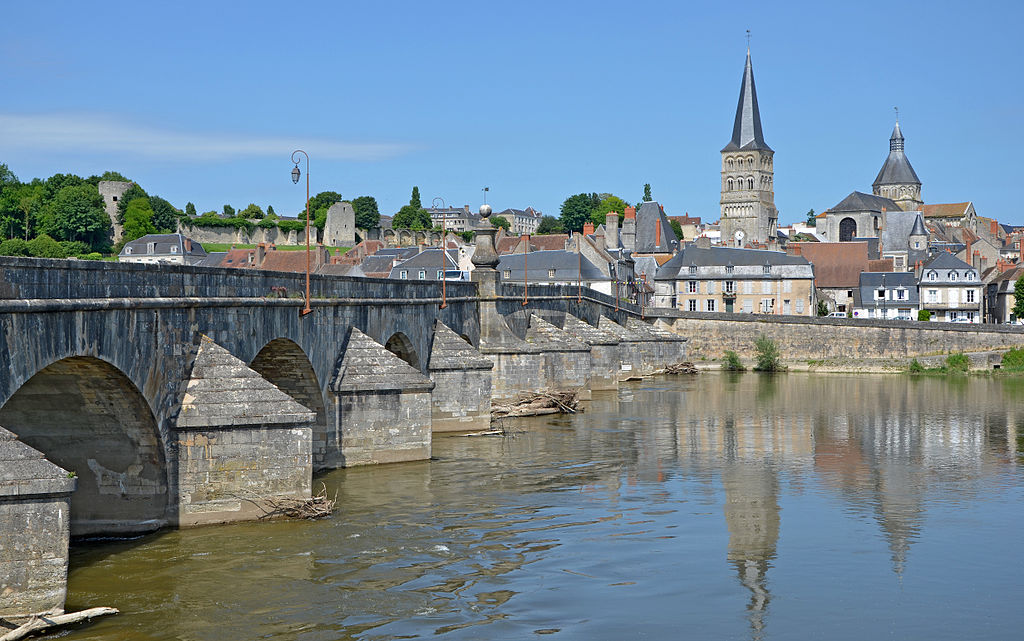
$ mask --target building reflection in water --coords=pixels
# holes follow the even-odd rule
[[[928,500],[967,501],[990,478],[1018,456],[1018,434],[1024,433],[1023,385],[989,380],[915,379],[896,375],[880,382],[879,377],[788,375],[784,385],[774,375],[722,375],[707,375],[708,380],[687,390],[678,410],[677,445],[681,464],[706,473],[719,473],[725,497],[723,509],[729,538],[726,558],[750,596],[746,608],[752,638],[762,638],[772,597],[768,573],[776,560],[781,521],[779,502],[780,481],[794,487],[815,483],[825,491],[838,493],[851,513],[874,518],[889,550],[892,570],[901,581],[913,543],[922,536]],[[956,488],[956,497],[942,494],[943,484]]]

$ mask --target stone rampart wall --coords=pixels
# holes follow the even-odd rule
[[[762,333],[778,343],[783,359],[882,358],[907,358],[941,353],[995,350],[1024,346],[1024,328],[1010,326],[815,318],[713,314],[675,314],[661,317],[676,333],[689,339],[687,345],[691,359],[720,358],[726,350],[732,350],[742,356],[754,354],[754,340]]]
[[[180,224],[178,231],[198,243],[243,244],[272,243],[278,245],[300,245],[305,244],[305,231],[284,231],[277,227],[270,228],[256,227],[251,232],[244,229],[233,227],[211,227]],[[316,244],[319,240],[319,231],[314,227],[311,236],[311,243]]]

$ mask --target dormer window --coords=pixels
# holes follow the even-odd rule
[[[511,270],[509,269],[505,269],[507,270],[503,270],[503,278],[508,279],[512,278],[511,277]]]
[[[733,274],[734,269],[733,265],[730,264],[725,267],[726,274]]]
[[[954,271],[950,271],[948,277],[950,281],[956,281],[957,279],[957,273]]]
[[[762,268],[762,273],[765,274],[770,274],[771,272],[771,265],[769,264],[764,264]]]
[[[177,246],[171,246],[170,249],[170,253],[175,254],[176,254],[178,249]]]
[[[125,247],[125,253],[128,254],[132,254],[132,249],[134,249],[130,246],[126,246],[128,247]]]
[[[965,277],[965,279],[969,281],[973,280],[973,276],[974,276],[973,272],[966,272]]]
[[[928,273],[928,280],[933,281],[935,281],[937,277],[937,273],[934,271],[932,271]]]
[[[697,267],[694,263],[689,266],[689,273],[692,274],[696,274],[697,272]]]
[[[548,269],[548,277],[550,278],[554,278],[555,276],[556,270],[554,269]]]

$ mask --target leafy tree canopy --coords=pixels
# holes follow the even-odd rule
[[[127,241],[135,240],[149,234],[158,233],[153,221],[154,211],[148,198],[136,198],[130,202],[126,210],[123,228],[123,238]]]
[[[1014,300],[1013,313],[1016,319],[1020,320],[1024,318],[1024,277],[1020,277],[1015,283],[1014,288]]]
[[[361,196],[352,200],[352,204],[355,215],[355,227],[358,229],[371,229],[379,226],[380,216],[377,202],[373,196]]]
[[[569,197],[563,203],[560,210],[561,214],[560,219],[564,228],[573,231],[581,231],[584,223],[591,219],[591,216],[600,204],[601,200],[597,193],[581,193]]]
[[[268,205],[266,212],[266,216],[269,217],[273,216],[276,217],[274,210],[272,205]]]
[[[506,230],[506,231],[510,230],[511,225],[508,219],[504,217],[500,216],[491,216],[489,220],[492,226],[496,228],[502,228]]]
[[[537,234],[551,234],[564,233],[565,229],[559,219],[553,216],[545,215],[541,219],[536,231]]]
[[[250,203],[246,208],[241,211],[239,215],[244,218],[251,219],[260,219],[264,218],[264,213],[261,207],[260,207],[254,203]]]
[[[115,171],[106,171],[99,177],[97,182],[102,181],[109,181],[132,182],[120,173]]]
[[[195,205],[191,201],[186,204],[185,211],[186,216],[190,217],[195,217],[197,214]]]
[[[807,218],[807,224],[812,227],[816,227],[815,211],[813,208],[808,211],[806,216]]]
[[[83,241],[94,247],[98,247],[104,243],[107,231],[110,226],[110,221],[104,209],[102,196],[89,184],[84,182],[72,184],[76,181],[68,181],[68,185],[62,188],[45,208],[41,231],[61,240]]]
[[[620,225],[624,216],[625,208],[629,205],[623,199],[613,195],[609,194],[604,196],[594,211],[591,215],[591,221],[597,226],[606,222],[606,215],[611,212],[616,212],[619,216],[619,221]]]
[[[410,201],[410,205],[411,205],[417,208],[422,208],[422,202],[421,204],[420,194],[418,186],[413,186]]]
[[[181,215],[180,211],[173,207],[170,202],[158,196],[149,197],[149,203],[153,211],[152,222],[157,229],[159,233],[174,233],[177,229],[177,222]]]
[[[644,183],[644,189],[643,202],[649,202],[653,201],[651,190],[651,185],[648,183]]]
[[[118,201],[118,207],[117,220],[123,224],[125,212],[129,203],[136,198],[148,198],[148,193],[137,184],[134,184],[128,188]]]
[[[309,205],[309,210],[312,218],[321,209],[328,209],[332,204],[342,201],[342,194],[332,191],[323,191],[310,198]],[[299,216],[304,218],[306,211],[304,207],[300,212]]]
[[[683,231],[680,224],[677,220],[672,219],[668,222],[670,222],[670,226],[675,234],[678,240],[682,241],[684,236]]]
[[[402,207],[394,216],[392,222],[392,227],[398,229],[406,228],[416,230],[430,229],[432,226],[432,221],[426,210],[421,207],[416,207],[411,204]]]
[[[223,205],[223,215],[226,217],[231,218],[235,217],[236,213],[234,208],[228,204]]]

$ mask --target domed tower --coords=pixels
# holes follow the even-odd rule
[[[722,163],[721,180],[721,230],[723,243],[742,247],[750,241],[765,243],[775,236],[778,216],[774,203],[773,170],[773,151],[764,141],[752,69],[750,53],[748,48],[732,136],[728,145],[721,150]]]
[[[890,139],[890,152],[872,186],[874,195],[888,198],[894,201],[905,211],[920,211],[923,205],[921,197],[921,183],[904,152],[904,139],[897,121]]]

